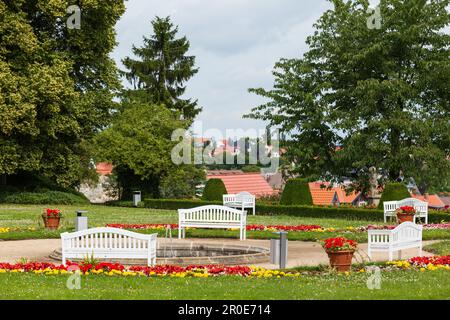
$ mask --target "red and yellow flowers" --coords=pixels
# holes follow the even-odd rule
[[[0,263],[0,273],[31,273],[49,275],[66,274],[70,272],[80,272],[81,274],[88,275],[92,274],[96,275],[103,274],[109,276],[136,276],[159,277],[202,277],[200,278],[223,276],[230,276],[266,278],[297,277],[301,275],[297,272],[285,272],[277,270],[270,270],[258,267],[248,266],[231,266],[209,265],[194,265],[185,267],[169,265],[159,265],[150,267],[146,266],[136,266],[126,267],[117,263],[100,263],[96,264],[82,263],[79,264],[68,262],[67,266],[48,263],[44,263],[32,262],[34,263],[19,264]]]
[[[294,232],[313,231],[320,231],[325,229],[320,226],[316,225],[254,225],[247,225],[247,231],[290,231]],[[170,226],[170,229],[178,229],[178,224],[108,224],[105,226],[109,227],[125,229],[156,230],[163,230]]]
[[[335,238],[329,238],[324,240],[323,245],[324,249],[328,252],[347,251],[355,251],[357,248],[357,242],[353,240],[351,240],[341,237],[337,237]]]
[[[394,261],[385,263],[388,265],[393,266],[402,270],[410,270],[408,269],[416,270],[420,270],[421,272],[439,270],[450,270],[450,255],[445,256],[420,257],[414,257],[408,260]]]

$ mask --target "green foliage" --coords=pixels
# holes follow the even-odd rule
[[[222,195],[227,194],[227,192],[226,187],[221,179],[209,179],[206,183],[203,193],[202,200],[211,201],[222,201],[223,199]]]
[[[328,180],[341,181],[350,177],[358,189],[367,190],[370,167],[375,166],[382,175],[383,180],[394,181],[403,174],[407,179],[413,178],[422,192],[429,189],[442,190],[449,183],[450,163],[448,159],[450,140],[449,104],[450,98],[450,64],[448,59],[450,52],[450,36],[443,31],[450,25],[450,16],[448,12],[449,0],[431,1],[408,1],[386,0],[380,3],[382,21],[380,30],[367,28],[368,12],[368,1],[356,1],[332,0],[334,8],[325,12],[315,24],[315,33],[307,39],[309,49],[301,59],[282,59],[276,64],[273,72],[275,79],[274,89],[268,90],[257,88],[250,91],[268,99],[267,103],[253,109],[249,117],[269,121],[271,125],[280,127],[291,138],[287,144],[287,159],[295,164],[292,171],[303,176],[321,175]]]
[[[134,103],[129,105],[116,115],[110,127],[100,133],[95,139],[97,150],[98,159],[112,162],[118,177],[119,186],[124,189],[121,198],[128,198],[134,189],[141,190],[144,195],[158,195],[159,181],[176,168],[171,159],[171,150],[175,144],[170,140],[173,131],[184,126],[182,121],[176,120],[172,112],[163,106]]]
[[[140,59],[137,60],[128,57],[123,60],[124,66],[129,70],[123,73],[134,88],[126,92],[124,98],[148,103],[163,104],[171,110],[178,112],[183,115],[186,119],[193,119],[202,109],[197,107],[197,101],[186,100],[181,98],[185,91],[185,83],[199,71],[194,68],[195,62],[195,57],[186,55],[190,46],[189,41],[184,37],[176,39],[178,28],[173,25],[169,17],[163,18],[157,17],[152,21],[152,25],[154,34],[149,38],[144,37],[144,46],[140,48],[133,46],[133,54]]]
[[[17,204],[56,204],[63,205],[84,204],[88,204],[89,202],[84,196],[76,195],[76,194],[58,191],[44,191],[42,192],[0,192],[0,203]]]
[[[108,124],[110,111],[114,107],[113,96],[120,86],[115,65],[109,54],[115,46],[115,38],[114,27],[125,9],[123,1],[111,0],[94,0],[82,2],[82,30],[70,30],[66,27],[67,9],[72,1],[23,0],[19,1],[0,1],[0,175],[13,175],[20,171],[38,172],[50,178],[58,184],[64,186],[76,186],[82,178],[83,168],[87,166],[90,159],[86,145],[98,129]]]
[[[195,196],[196,186],[206,179],[204,170],[198,169],[193,166],[184,165],[175,168],[169,172],[166,176],[162,178],[159,188],[160,188],[160,194],[162,198],[192,198]]]
[[[243,167],[242,168],[241,170],[245,173],[256,173],[261,171],[261,168],[259,166],[255,165],[247,165]]]
[[[412,196],[411,195],[408,191],[407,187],[402,183],[387,183],[383,191],[378,208],[383,210],[384,206],[383,205],[384,201],[391,201],[402,200],[406,198],[410,198]]]
[[[313,205],[311,194],[307,180],[298,178],[296,179],[291,179],[287,181],[280,200],[280,204],[285,205]]]

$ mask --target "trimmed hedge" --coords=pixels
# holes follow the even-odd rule
[[[206,183],[203,193],[202,200],[209,201],[222,201],[223,199],[223,195],[227,193],[226,187],[221,179],[209,179]]]
[[[257,204],[256,209],[257,215],[283,215],[299,217],[318,218],[332,218],[354,220],[383,221],[383,211],[375,209],[363,209],[355,208],[333,207],[301,206],[267,205]],[[146,199],[144,202],[146,208],[174,210],[181,209],[187,209],[207,205],[221,205],[222,201],[211,201],[167,199]],[[450,214],[438,212],[429,212],[429,223],[439,223],[442,221],[450,221]]]
[[[145,199],[144,202],[146,208],[159,209],[169,210],[186,209],[193,208],[201,206],[210,205],[222,205],[223,201],[206,201],[200,200],[178,199]]]
[[[21,204],[57,204],[62,205],[85,204],[89,204],[89,201],[84,197],[71,193],[56,191],[46,191],[44,192],[4,192],[0,193],[0,203]]]
[[[387,183],[383,191],[378,208],[378,209],[383,210],[383,205],[384,201],[391,201],[402,200],[406,198],[410,198],[412,196],[411,195],[408,191],[407,187],[402,183]]]
[[[288,180],[284,189],[280,200],[280,204],[285,205],[312,205],[313,203],[312,196],[309,188],[308,181],[304,179],[300,179],[290,179]]]

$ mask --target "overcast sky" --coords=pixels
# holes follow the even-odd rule
[[[187,92],[185,96],[197,99],[203,111],[197,119],[203,123],[203,136],[210,136],[204,132],[211,128],[220,130],[225,137],[225,129],[264,129],[265,123],[256,120],[242,119],[242,115],[263,101],[258,96],[248,93],[248,88],[255,87],[271,88],[273,84],[272,68],[281,57],[300,57],[306,50],[305,40],[313,31],[312,25],[331,4],[324,0],[130,0],[126,2],[127,10],[117,26],[117,39],[119,44],[112,56],[122,69],[120,60],[130,55],[132,45],[141,46],[143,35],[149,36],[152,32],[150,21],[156,16],[171,16],[173,23],[179,26],[179,36],[186,36],[191,45],[189,54],[196,56],[196,61],[199,71],[187,84]]]

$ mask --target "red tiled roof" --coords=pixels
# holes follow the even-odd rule
[[[336,194],[336,190],[333,189],[335,188],[329,189],[326,187],[330,184],[327,183],[317,182],[309,182],[309,187],[314,205],[329,205],[333,204],[333,201]],[[325,187],[322,188],[323,184]]]
[[[350,204],[354,202],[354,200],[361,194],[357,192],[353,192],[347,195],[345,189],[341,187],[336,187],[328,188],[331,183],[327,182],[315,181],[317,182],[310,182],[309,186],[313,201],[313,204],[318,205],[332,205],[335,195],[339,203],[346,203]]]
[[[246,191],[256,196],[257,198],[266,195],[271,195],[276,193],[263,177],[258,173],[243,173],[241,174],[228,174],[212,175],[208,174],[206,179],[221,179],[224,183],[228,194],[234,194]]]
[[[113,168],[112,163],[105,162],[101,162],[96,164],[96,172],[101,175],[108,175],[112,173]]]
[[[419,195],[411,194],[412,197],[422,201],[428,202],[428,206],[431,207],[437,208],[441,208],[445,207],[445,203],[440,199],[438,195],[434,194],[435,195],[428,195],[428,199],[425,199],[425,197],[421,195]]]

